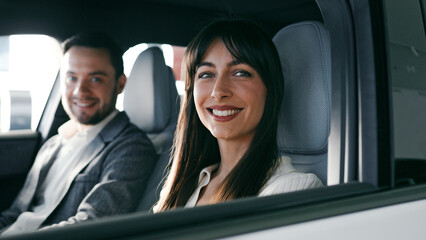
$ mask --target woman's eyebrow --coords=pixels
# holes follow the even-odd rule
[[[205,66],[212,67],[215,65],[213,63],[209,62],[203,62],[199,63],[196,67],[197,70],[199,67]]]
[[[213,63],[209,62],[203,62],[199,63],[196,67],[196,69],[197,69],[203,66],[214,67],[215,65]],[[235,66],[240,64],[244,64],[244,63],[238,60],[234,60],[230,62],[226,65],[231,66]]]
[[[242,64],[244,63],[238,60],[234,60],[232,61],[229,63],[228,62],[228,66],[235,66],[241,64]]]

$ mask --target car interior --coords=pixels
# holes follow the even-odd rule
[[[113,36],[119,43],[125,49],[142,42],[167,43],[184,47],[205,24],[222,15],[229,15],[235,17],[246,17],[255,21],[273,38],[279,52],[285,76],[285,96],[281,112],[278,139],[280,154],[291,156],[295,167],[302,172],[313,172],[327,185],[330,172],[340,172],[340,166],[330,165],[328,159],[328,143],[330,132],[332,100],[332,80],[330,35],[324,24],[324,19],[316,2],[308,0],[300,1],[272,1],[259,7],[256,1],[199,1],[129,1],[101,3],[97,1],[76,1],[68,5],[64,2],[47,0],[40,3],[22,0],[2,2],[1,18],[6,18],[12,24],[5,26],[5,21],[0,21],[0,35],[15,33],[43,33],[62,40],[77,32],[91,30],[104,31]],[[148,211],[157,200],[167,166],[180,103],[176,89],[173,73],[165,63],[161,50],[155,47],[150,47],[139,55],[132,68],[124,93],[123,108],[135,124],[147,133],[154,144],[159,156],[158,163],[152,175],[137,211]],[[52,135],[56,134],[56,129],[68,119],[60,103],[59,79],[58,75],[38,127],[40,138],[29,152],[33,159],[37,148]],[[27,8],[19,8],[19,2],[43,10],[47,14]],[[7,9],[17,9],[12,17],[7,15]],[[43,26],[45,22],[49,22],[48,28]],[[169,21],[163,21],[159,19],[174,19]],[[344,182],[337,180],[333,184]],[[27,163],[27,169],[31,164]]]
[[[15,34],[44,34],[55,38],[60,42],[78,32],[91,31],[103,31],[114,37],[124,50],[141,43],[153,43],[138,55],[131,69],[123,94],[123,107],[134,124],[147,133],[154,145],[159,158],[135,213],[96,220],[75,226],[22,236],[15,239],[137,239],[137,235],[149,238],[165,238],[178,234],[183,240],[197,232],[203,238],[232,235],[246,232],[244,224],[250,225],[251,231],[307,221],[338,214],[352,204],[348,198],[390,189],[399,184],[406,186],[426,182],[424,175],[425,163],[414,158],[393,163],[392,120],[390,116],[388,83],[381,70],[386,69],[386,47],[376,43],[385,36],[378,26],[363,25],[364,17],[379,5],[367,1],[313,0],[273,0],[260,3],[256,0],[168,0],[112,1],[4,0],[0,2],[0,37]],[[152,214],[151,208],[158,201],[163,181],[167,171],[181,101],[176,86],[176,70],[166,64],[163,52],[157,45],[164,44],[185,47],[205,24],[221,16],[241,17],[251,19],[260,25],[272,39],[279,53],[285,81],[284,99],[280,112],[277,140],[280,155],[290,156],[296,169],[306,173],[315,173],[324,184],[324,188],[258,198],[252,197],[213,205],[156,214]],[[36,130],[0,133],[0,159],[17,159],[13,161],[0,160],[0,190],[3,194],[0,200],[0,211],[9,207],[20,188],[40,146],[49,138],[57,133],[57,128],[69,119],[61,104],[58,73]],[[289,217],[272,222],[273,216],[284,213]],[[247,217],[246,221],[235,226],[239,217]],[[337,200],[347,201],[335,205],[335,209],[328,208]],[[367,208],[368,198],[359,201]],[[352,17],[352,9],[356,9],[360,14]]]

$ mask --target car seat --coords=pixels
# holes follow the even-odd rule
[[[331,56],[329,35],[322,22],[307,21],[289,25],[280,30],[273,39],[279,54],[283,70],[285,85],[284,95],[279,118],[277,140],[280,155],[286,155],[291,157],[294,166],[298,171],[314,173],[321,179],[323,183],[327,185],[327,158],[328,138],[330,133],[331,85]]]
[[[161,188],[160,183],[164,177],[169,160],[170,151],[176,126],[180,103],[175,83],[175,79],[172,70],[165,63],[162,51],[156,47],[152,47],[140,53],[136,60],[130,73],[127,81],[123,98],[123,108],[129,116],[131,122],[147,133],[153,143],[159,157],[157,163],[149,180],[137,210],[140,211],[148,211],[158,199]]]

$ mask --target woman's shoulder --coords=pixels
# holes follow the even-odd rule
[[[304,190],[313,188],[322,187],[323,185],[321,181],[315,174],[311,173],[304,173],[296,171],[291,164],[291,161],[288,157],[280,159],[280,164],[261,190],[258,196],[263,196],[283,193]]]
[[[323,185],[320,179],[314,174],[310,173],[291,172],[283,175],[274,176],[269,179],[260,192],[258,196],[263,196],[283,193],[303,190],[320,187],[324,186]]]

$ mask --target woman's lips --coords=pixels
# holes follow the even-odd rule
[[[208,111],[211,116],[213,116],[214,120],[221,122],[226,122],[231,120],[238,116],[238,114],[244,109],[242,108],[238,108],[233,106],[225,105],[223,106],[212,106],[207,108]]]

